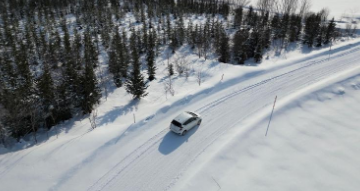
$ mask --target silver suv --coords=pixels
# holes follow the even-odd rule
[[[196,126],[201,124],[202,119],[200,115],[193,112],[192,112],[187,111],[180,114],[171,122],[170,129],[174,132],[180,135],[184,135],[191,129]]]

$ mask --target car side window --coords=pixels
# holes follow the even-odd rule
[[[190,123],[191,121],[192,123],[192,118],[188,119],[188,120],[184,122],[184,125],[186,125]]]

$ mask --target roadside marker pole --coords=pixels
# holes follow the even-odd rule
[[[272,117],[274,110],[277,99],[277,97],[276,95],[273,107],[269,121],[266,132],[265,136],[267,136],[268,131]]]

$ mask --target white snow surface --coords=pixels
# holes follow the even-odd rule
[[[47,139],[45,134],[38,138],[44,142],[24,149],[18,148],[27,146],[20,144],[10,150],[0,149],[0,190],[75,190],[119,190],[123,191],[154,190],[218,190],[217,181],[222,190],[238,190],[242,188],[250,190],[336,190],[341,187],[345,190],[356,190],[359,186],[359,134],[358,123],[360,97],[359,93],[360,79],[360,40],[355,39],[334,46],[329,57],[329,49],[325,49],[308,52],[293,52],[278,60],[271,59],[256,67],[220,64],[210,60],[199,61],[195,55],[188,55],[187,60],[194,60],[194,73],[203,67],[204,73],[204,82],[199,87],[194,74],[187,80],[183,77],[174,77],[175,96],[168,95],[166,99],[161,81],[166,80],[165,76],[151,83],[152,93],[140,102],[131,102],[131,97],[126,95],[122,88],[109,93],[109,97],[98,107],[98,127],[92,132],[87,118],[74,119],[54,128]],[[172,119],[183,110],[197,111],[203,118],[203,123],[183,137],[170,132],[168,127]],[[273,101],[278,95],[278,102],[270,128],[268,137],[264,136]],[[133,125],[133,114],[138,118]],[[221,73],[226,74],[221,82]]]
[[[310,0],[311,6],[310,11],[317,12],[324,8],[326,8],[330,10],[329,20],[331,17],[335,17],[336,20],[340,20],[344,18],[345,17],[351,17],[360,18],[360,1],[356,0],[325,0]],[[255,7],[256,7],[258,0],[250,0],[250,4]]]
[[[235,190],[278,191],[298,190],[335,191],[341,190],[352,191],[358,190],[360,186],[360,166],[359,162],[360,144],[360,70],[358,66],[353,71],[335,75],[328,81],[321,81],[304,89],[293,95],[286,98],[278,104],[275,110],[267,137],[264,136],[269,118],[251,118],[235,124],[233,128],[218,140],[214,142],[212,147],[208,149],[189,166],[189,170],[182,175],[183,179],[178,182],[173,190],[195,191],[200,190]]]

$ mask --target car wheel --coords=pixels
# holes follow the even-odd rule
[[[202,124],[201,123],[201,120],[199,120],[197,124],[198,125]]]
[[[186,135],[187,131],[188,130],[184,130],[181,135],[183,136]]]

